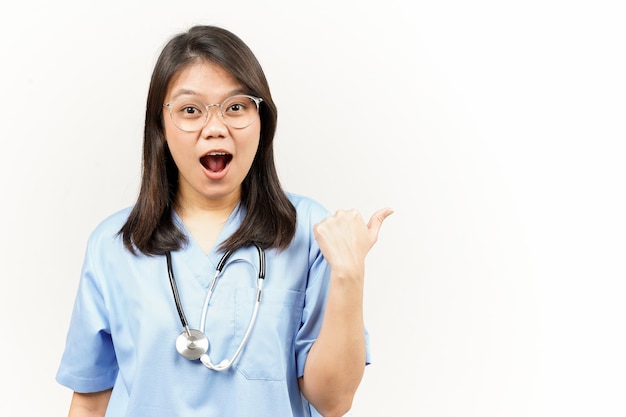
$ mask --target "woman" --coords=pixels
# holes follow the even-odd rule
[[[82,275],[57,380],[74,391],[69,416],[307,416],[316,411],[325,416],[344,415],[349,409],[368,360],[362,309],[365,256],[376,241],[382,221],[392,212],[388,208],[377,211],[366,225],[356,210],[340,211],[331,216],[313,200],[282,191],[273,161],[273,140],[278,115],[262,68],[249,48],[235,35],[219,27],[198,26],[169,40],[154,68],[147,101],[141,189],[136,204],[105,219],[89,238]]]

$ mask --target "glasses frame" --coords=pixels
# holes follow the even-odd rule
[[[234,127],[229,124],[224,117],[223,110],[224,104],[235,97],[244,97],[248,98],[256,104],[257,112],[258,114],[260,107],[260,103],[264,101],[262,98],[245,94],[236,94],[228,97],[220,104],[205,104],[201,99],[195,99],[193,100],[203,105],[206,110],[206,116],[202,126],[194,130],[186,130],[177,125],[174,120],[173,111],[173,105],[182,99],[175,100],[174,102],[164,103],[163,106],[169,108],[170,118],[175,127],[182,131],[189,133],[192,133],[200,131],[207,125],[209,118],[211,107],[218,107],[218,114],[223,123],[227,126],[234,129],[242,129],[246,128],[254,123],[254,119],[248,124],[242,127]]]

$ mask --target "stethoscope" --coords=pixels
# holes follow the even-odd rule
[[[190,329],[184,313],[180,299],[172,266],[172,260],[170,252],[166,252],[168,275],[177,311],[182,325],[184,329],[176,339],[176,351],[185,358],[191,360],[199,360],[208,368],[215,371],[224,371],[230,368],[241,353],[250,335],[256,320],[261,299],[262,288],[265,275],[265,252],[258,244],[254,243],[257,249],[259,258],[259,273],[257,281],[257,291],[255,304],[249,324],[239,346],[230,360],[225,359],[217,364],[213,363],[208,353],[210,344],[205,332],[206,317],[209,303],[219,278],[228,259],[234,251],[228,251],[223,255],[218,264],[205,299],[200,322],[200,330]]]

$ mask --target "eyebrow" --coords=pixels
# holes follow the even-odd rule
[[[197,95],[197,93],[195,91],[191,90],[180,90],[171,96],[172,101],[173,100],[174,100],[181,96],[186,95]]]
[[[171,97],[171,102],[176,101],[179,97],[187,95],[195,96],[199,96],[200,94],[193,90],[187,89],[182,89],[180,90],[175,92]],[[224,98],[227,98],[235,95],[242,94],[247,94],[246,90],[242,87],[230,91]]]

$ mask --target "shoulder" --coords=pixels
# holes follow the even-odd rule
[[[101,221],[90,234],[89,239],[89,246],[99,246],[108,243],[112,243],[121,239],[119,233],[122,227],[125,223],[133,207],[127,207],[107,216]]]
[[[328,211],[321,203],[309,197],[294,193],[286,193],[287,196],[296,209],[299,222],[306,219],[310,219],[315,222],[318,222],[329,215]]]
[[[299,232],[306,231],[310,231],[314,225],[320,222],[330,214],[326,208],[322,204],[310,197],[309,197],[294,193],[286,193],[289,199],[296,209],[297,217],[297,228]]]

